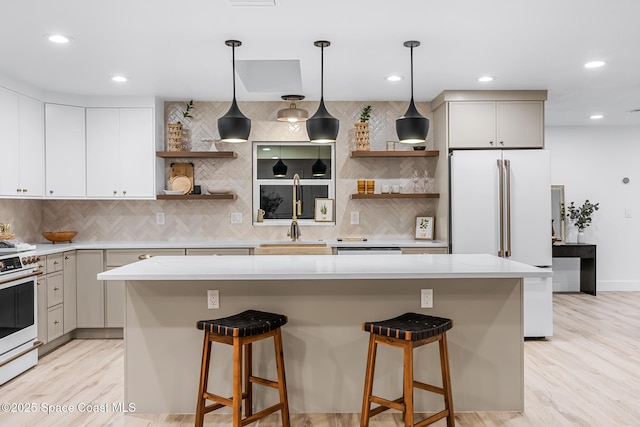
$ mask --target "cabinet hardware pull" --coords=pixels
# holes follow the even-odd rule
[[[152,257],[152,255],[148,254],[140,254],[138,258],[139,260],[143,260],[148,259]]]
[[[60,263],[58,261],[54,261],[53,264],[56,265]]]
[[[60,323],[57,319],[56,321],[55,319],[54,324],[59,324]]]
[[[56,291],[60,289],[59,287],[54,287],[54,291]]]
[[[113,193],[114,197],[117,193],[117,191],[114,190]]]
[[[69,257],[67,256],[66,255],[64,259],[66,260],[69,260]]]
[[[23,191],[22,190],[18,188],[18,189],[15,190],[19,193]]]
[[[123,196],[126,196],[126,192],[127,193],[125,189],[123,192]]]
[[[501,144],[499,145],[504,145],[504,142],[502,141],[498,142]]]
[[[21,190],[25,193],[29,191],[27,189],[23,189]]]
[[[489,144],[492,145],[494,144],[494,141],[489,141]]]
[[[52,194],[55,192],[53,190],[49,190],[49,193]]]

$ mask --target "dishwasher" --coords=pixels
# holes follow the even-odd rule
[[[337,255],[370,255],[389,254],[393,254],[402,255],[402,250],[398,247],[337,247]]]

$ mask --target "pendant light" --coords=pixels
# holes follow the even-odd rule
[[[281,146],[280,148],[280,157],[279,155],[278,161],[272,168],[273,173],[275,177],[285,177],[288,169],[288,167],[283,161],[282,163],[281,154]]]
[[[238,107],[235,94],[235,48],[242,45],[241,41],[233,40],[228,40],[224,43],[232,48],[233,80],[233,98],[231,107],[226,114],[218,119],[218,130],[222,141],[233,143],[245,142],[248,140],[251,128],[251,120],[242,113]]]
[[[320,104],[315,114],[310,118],[306,122],[307,131],[310,141],[314,143],[324,143],[335,142],[339,128],[339,120],[331,115],[327,110],[324,104],[323,95],[323,52],[324,48],[330,46],[330,41],[315,41],[314,45],[321,48],[321,95]]]
[[[318,149],[318,157],[316,161],[312,166],[312,176],[315,177],[321,177],[326,175],[327,165],[327,164],[322,161],[320,157],[320,149]]]
[[[413,48],[420,46],[420,41],[405,41],[404,46],[411,49],[411,98],[409,108],[403,116],[396,120],[396,131],[399,138],[399,142],[409,144],[414,144],[423,143],[426,139],[429,128],[429,120],[421,115],[416,108],[413,95]]]
[[[297,108],[295,102],[303,100],[305,97],[301,95],[283,95],[282,99],[290,102],[289,108],[279,110],[277,114],[277,121],[290,122],[306,121],[308,118],[308,111],[304,109]]]

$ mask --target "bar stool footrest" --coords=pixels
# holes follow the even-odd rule
[[[377,404],[382,406],[380,407],[386,407],[386,409],[394,409],[403,412],[405,408],[404,401],[403,397],[393,400],[393,401],[376,396],[370,396],[370,402]]]
[[[243,419],[242,421],[242,425],[246,425],[258,420],[266,416],[276,412],[279,410],[283,409],[284,406],[281,402],[270,407],[264,409]]]
[[[413,380],[413,386],[416,388],[426,391],[442,395],[446,394],[443,388],[424,383],[417,381]]]
[[[449,410],[445,409],[422,420],[414,424],[414,427],[421,427],[432,424],[439,420],[449,416]]]
[[[203,395],[206,399],[219,404],[223,406],[232,407],[233,405],[233,399],[231,398],[227,398],[214,394],[207,392],[206,391]]]
[[[276,381],[274,381],[258,377],[252,376],[250,376],[249,381],[255,384],[271,387],[277,389],[279,388],[279,383]]]

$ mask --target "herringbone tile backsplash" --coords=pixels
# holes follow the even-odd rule
[[[256,207],[252,206],[252,174],[251,143],[239,144],[216,143],[218,150],[232,150],[238,153],[237,159],[194,159],[196,183],[229,188],[238,194],[237,200],[206,200],[200,201],[178,200],[137,201],[107,200],[54,200],[38,201],[0,200],[0,222],[11,222],[18,237],[26,241],[41,241],[40,232],[47,230],[78,230],[77,241],[149,240],[181,241],[186,240],[285,239],[287,227],[253,227],[252,218]],[[370,128],[372,150],[385,150],[386,140],[396,140],[395,121],[407,109],[407,102],[326,102],[327,109],[340,120],[340,131],[336,145],[336,225],[302,227],[303,239],[330,239],[338,237],[361,236],[371,239],[413,239],[415,216],[434,216],[437,200],[351,200],[349,194],[356,192],[356,179],[375,179],[377,192],[381,184],[401,184],[410,192],[412,187],[411,176],[416,169],[422,177],[426,170],[429,177],[434,177],[436,163],[446,159],[404,158],[373,158],[349,159],[349,152],[355,149],[353,127],[363,106],[369,104],[373,107]],[[182,121],[190,150],[209,150],[213,140],[219,139],[215,121],[229,109],[229,102],[196,102],[190,119],[181,116],[187,102],[165,102],[165,123]],[[307,139],[305,124],[291,124],[276,121],[277,110],[288,107],[287,102],[239,102],[242,112],[252,119],[251,141],[303,141]],[[317,108],[318,102],[300,102],[297,107],[306,109],[312,114]],[[243,224],[230,224],[231,212],[242,212]],[[360,225],[350,225],[350,211],[360,212]],[[165,212],[166,224],[162,226],[155,225],[156,212]],[[419,110],[429,118],[429,104],[418,103]],[[166,161],[165,177],[169,176],[170,161]],[[430,138],[426,146],[433,148]],[[397,149],[412,149],[398,145]],[[432,180],[430,191],[434,191]]]

